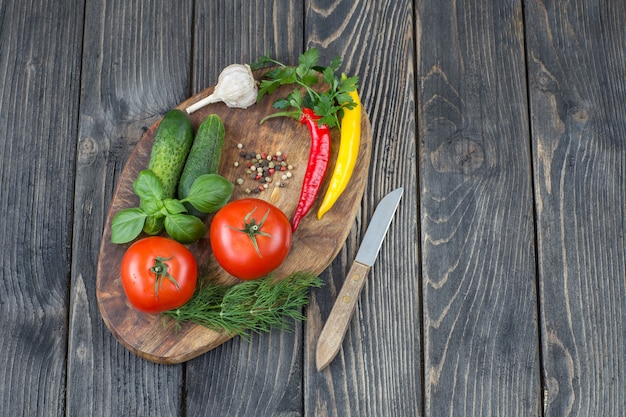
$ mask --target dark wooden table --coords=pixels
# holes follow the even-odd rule
[[[626,416],[626,101],[626,2],[615,0],[537,0],[249,1],[0,1],[0,234],[3,239],[0,292],[0,416]],[[346,72],[360,76],[362,101],[371,118],[374,134],[373,155],[365,194],[346,245],[322,276],[326,286],[312,292],[307,322],[296,325],[294,332],[253,335],[249,343],[237,337],[186,364],[166,366],[142,360],[122,347],[102,322],[96,300],[96,266],[104,222],[121,169],[146,128],[179,102],[215,83],[221,69],[231,63],[251,62],[267,52],[294,65],[299,54],[310,47],[319,47],[323,62],[342,55]],[[404,199],[368,280],[340,353],[328,369],[317,373],[314,362],[316,340],[378,200],[397,186],[405,187]]]

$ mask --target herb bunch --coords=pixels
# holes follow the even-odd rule
[[[306,319],[301,310],[308,302],[308,290],[312,287],[321,288],[321,280],[316,275],[306,272],[296,272],[277,282],[270,276],[256,280],[246,281],[230,286],[224,286],[209,281],[199,286],[190,301],[181,307],[164,312],[164,316],[175,320],[177,326],[190,322],[218,331],[224,331],[231,335],[238,335],[247,340],[249,331],[260,333],[276,329],[282,331],[290,330],[288,319],[301,321]]]
[[[265,95],[269,95],[282,85],[294,85],[298,87],[287,96],[276,100],[273,106],[281,111],[265,117],[261,122],[274,117],[288,116],[300,120],[303,108],[310,108],[319,118],[318,125],[326,124],[330,128],[339,127],[344,108],[351,109],[356,105],[349,93],[357,89],[358,76],[340,78],[335,74],[342,62],[341,57],[335,57],[328,66],[319,66],[319,53],[316,47],[308,50],[298,57],[298,67],[288,66],[266,55],[262,57],[255,63],[251,64],[252,69],[256,69],[271,65],[276,67],[265,73],[260,83],[257,100],[258,103]],[[321,88],[320,84],[325,84],[327,89]]]
[[[214,174],[205,174],[198,177],[193,183],[187,197],[181,200],[163,197],[164,189],[162,182],[151,170],[147,169],[140,172],[133,184],[134,193],[140,198],[140,206],[121,210],[114,217],[112,221],[111,238],[112,243],[119,244],[130,242],[140,234],[148,216],[164,219],[165,230],[171,238],[185,244],[194,242],[206,234],[206,228],[204,222],[194,215],[188,214],[184,203],[188,203],[202,213],[214,213],[226,204],[230,198],[233,190],[234,185],[220,175]]]

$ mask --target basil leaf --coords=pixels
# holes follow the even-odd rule
[[[130,208],[119,211],[114,217],[112,221],[111,232],[111,241],[115,244],[123,244],[131,241],[140,234],[144,225],[147,214],[139,208]]]
[[[169,214],[176,214],[188,212],[184,205],[180,200],[168,198],[164,200],[164,204],[165,208]]]
[[[206,233],[206,228],[203,222],[198,218],[192,215],[184,214],[172,214],[165,217],[165,230],[172,239],[184,244],[192,243],[203,237]]]
[[[149,216],[164,215],[160,212],[165,208],[163,201],[159,200],[145,199],[140,199],[140,208]]]
[[[162,200],[164,191],[162,182],[151,170],[147,169],[141,171],[134,182],[133,185],[135,193],[142,201],[155,201]]]
[[[217,174],[203,174],[193,182],[188,195],[183,201],[192,204],[198,210],[204,213],[213,213],[217,211],[225,205],[231,197],[234,185],[223,177]]]

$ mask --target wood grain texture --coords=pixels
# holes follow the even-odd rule
[[[24,1],[3,1],[0,5],[0,189],[0,235],[3,240],[0,277],[0,415],[13,416],[63,415],[65,399],[64,381],[66,364],[68,297],[72,231],[73,180],[74,176],[77,115],[79,100],[79,86],[82,15],[82,6],[66,1],[51,3]],[[52,113],[43,109],[56,109]]]
[[[421,0],[418,4],[421,26],[419,49],[420,92],[419,97],[422,262],[424,315],[425,416],[538,416],[541,412],[534,246],[531,168],[529,151],[523,51],[522,12],[519,1],[453,1]]]
[[[166,4],[152,0],[124,1],[44,2],[1,0],[0,5],[0,230],[4,243],[0,284],[0,415],[15,416],[464,416],[620,416],[626,408],[625,326],[626,272],[625,27],[625,1],[485,0],[421,0],[185,1]],[[122,168],[143,133],[171,107],[214,84],[221,69],[232,62],[249,62],[269,52],[291,65],[307,47],[319,47],[322,62],[342,55],[346,72],[360,76],[360,94],[372,124],[373,147],[365,194],[345,245],[322,276],[326,286],[313,292],[307,322],[286,333],[253,334],[249,343],[236,337],[184,365],[160,366],[139,358],[120,345],[99,316],[96,298],[96,263],[107,212]],[[315,344],[379,199],[400,185],[406,192],[375,265],[371,270],[339,355],[323,373],[315,369]]]
[[[146,129],[172,107],[187,97],[191,85],[188,78],[191,59],[192,2],[162,3],[155,1],[126,2],[120,1],[105,2],[89,1],[85,11],[85,33],[81,82],[82,86],[74,209],[76,214],[73,234],[70,333],[68,356],[67,416],[143,415],[158,416],[179,416],[182,410],[183,368],[157,366],[130,353],[117,341],[105,326],[99,312],[96,297],[97,256],[108,210],[116,183],[128,156]]]
[[[417,171],[415,111],[415,97],[414,12],[411,1],[376,2],[354,1],[318,1],[306,3],[306,47],[319,47],[321,60],[327,62],[335,56],[343,57],[342,71],[360,76],[360,99],[370,115],[374,138],[368,185],[359,215],[346,245],[322,277],[326,285],[314,294],[308,313],[305,347],[304,415],[329,416],[417,416],[421,409],[420,322],[417,225]],[[377,259],[370,272],[339,354],[324,372],[318,372],[315,365],[315,348],[319,334],[335,300],[352,262],[376,205],[385,194],[400,186],[405,187],[405,193]]]
[[[289,417],[302,415],[302,355],[303,345],[301,325],[297,325],[293,333],[279,332],[252,336],[249,342],[236,338],[197,358],[186,363],[186,401],[185,408],[187,416],[230,416]],[[254,2],[220,0],[214,1],[196,2],[194,27],[193,92],[199,92],[216,83],[217,78],[222,69],[228,64],[250,62],[267,53],[271,53],[287,64],[297,64],[296,58],[302,52],[303,14],[303,2],[282,2],[270,0],[262,0]]]
[[[626,128],[624,122],[626,111],[626,82],[624,78],[624,62],[626,55],[623,18],[626,14],[626,5],[622,2],[592,2],[576,1],[565,4],[549,1],[529,1],[526,10],[533,156],[535,171],[539,266],[542,307],[541,323],[545,386],[545,416],[622,415],[626,407],[626,355],[624,318],[626,314],[626,212]]]

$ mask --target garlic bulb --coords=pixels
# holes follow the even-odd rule
[[[186,111],[190,114],[208,104],[222,101],[229,107],[245,109],[255,103],[257,98],[258,92],[257,84],[253,76],[250,66],[247,64],[231,64],[223,69],[218,78],[218,82],[213,93],[207,97],[187,108]]]

